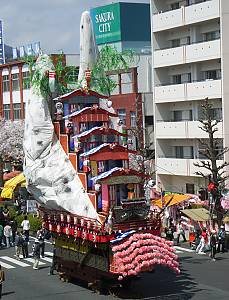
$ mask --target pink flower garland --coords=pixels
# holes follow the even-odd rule
[[[115,269],[115,273],[120,274],[119,279],[120,280],[127,276],[133,276],[143,271],[148,271],[152,270],[154,265],[158,264],[166,266],[170,268],[178,274],[180,273],[178,260],[177,262],[178,256],[174,253],[175,249],[172,247],[173,243],[162,238],[149,233],[137,233],[127,238],[127,240],[119,244],[112,247]]]

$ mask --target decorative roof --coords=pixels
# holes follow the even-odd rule
[[[96,183],[98,180],[107,178],[108,177],[113,174],[113,173],[117,171],[121,171],[122,169],[123,168],[116,167],[112,169],[103,173],[102,173],[97,176],[91,178],[90,180],[94,183]]]
[[[104,143],[88,151],[81,154],[80,155],[81,157],[85,157],[89,156],[98,152],[102,149],[107,148],[108,152],[110,150],[117,152],[126,152],[136,154],[136,151],[131,150],[123,146],[113,143]]]
[[[97,98],[106,99],[108,98],[108,96],[102,95],[94,91],[89,89],[89,90],[78,89],[60,96],[57,97],[52,100],[59,101],[64,101],[70,99],[71,97],[78,96],[83,96],[88,97],[93,96]]]
[[[122,133],[114,129],[108,128],[101,126],[100,127],[96,126],[97,127],[94,127],[81,133],[74,136],[72,137],[75,138],[79,139],[81,138],[85,138],[93,134],[93,135],[97,134],[108,135],[127,136],[127,134]]]
[[[111,145],[107,143],[103,143],[105,144],[102,144],[88,151],[81,154],[79,155],[83,157],[89,156],[96,153],[101,149],[105,147]]]
[[[97,105],[92,105],[94,106],[86,107],[85,107],[80,110],[73,112],[72,113],[68,115],[63,117],[63,119],[67,119],[69,118],[78,116],[86,113],[103,114],[115,117],[117,116],[117,114],[110,112],[102,108],[101,108]]]
[[[90,180],[94,183],[98,182],[106,179],[112,175],[113,176],[132,176],[143,177],[146,175],[135,170],[129,169],[127,169],[116,167],[110,170],[100,174],[96,176],[91,178]],[[124,183],[126,182],[121,182]]]

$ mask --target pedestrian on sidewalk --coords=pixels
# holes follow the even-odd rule
[[[197,247],[196,252],[199,254],[205,254],[204,250],[206,247],[208,243],[208,237],[206,228],[203,228],[202,231],[199,244]]]
[[[50,271],[49,271],[48,275],[54,275],[54,270],[57,270],[56,254],[56,249],[54,241],[52,244],[53,244],[53,252],[52,263],[50,267]]]
[[[32,253],[34,260],[33,268],[34,270],[38,270],[39,268],[40,252],[40,244],[38,239],[36,239],[32,247]]]
[[[218,254],[219,252],[224,253],[225,251],[225,237],[226,237],[224,225],[221,225],[221,226],[218,233],[218,245],[217,250]]]
[[[179,223],[177,225],[177,244],[179,244],[180,238],[181,235],[183,238],[183,242],[186,242],[187,241],[185,235],[184,229],[182,224],[180,220]]]
[[[41,229],[37,231],[37,239],[39,240],[40,246],[41,255],[42,259],[44,257],[45,247],[45,232],[43,228],[41,228]]]
[[[2,248],[2,244],[4,236],[4,229],[2,224],[0,224],[0,250]]]
[[[212,260],[213,261],[217,260],[215,259],[216,251],[217,239],[217,235],[216,230],[212,230],[210,236],[210,256]]]
[[[9,248],[11,247],[12,231],[12,229],[9,223],[8,222],[4,228],[4,234],[6,242],[6,247]]]
[[[10,223],[11,224],[12,232],[12,243],[14,246],[15,242],[15,238],[17,230],[17,220],[16,222],[15,218],[13,218]]]
[[[27,217],[27,214],[26,216],[25,214],[24,219],[21,224],[21,225],[23,232],[26,236],[28,241],[29,241],[29,237],[30,223]]]
[[[28,248],[28,236],[24,234],[21,236],[23,237],[22,250],[23,258],[27,258],[29,257]]]
[[[16,232],[15,239],[15,250],[16,258],[19,259],[20,259],[20,255],[22,254],[23,240],[22,234],[20,232]]]
[[[1,268],[1,263],[0,266],[0,300],[2,297],[2,285],[5,280],[5,274],[3,270]]]

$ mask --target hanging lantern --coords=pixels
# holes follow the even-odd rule
[[[74,217],[74,225],[77,225],[78,223],[78,219],[75,215]]]
[[[91,222],[89,221],[87,221],[87,228],[90,228],[91,226]]]
[[[71,221],[71,215],[69,213],[67,216],[67,223],[70,223]]]
[[[68,227],[65,227],[66,236],[67,235],[71,234],[70,233],[70,231]]]
[[[60,221],[63,222],[64,222],[64,214],[61,213],[60,216]]]
[[[112,107],[112,103],[113,104],[111,100],[107,100],[107,107],[110,108]]]
[[[91,87],[90,86],[91,74],[91,70],[89,69],[88,68],[85,72],[85,76],[87,84],[87,88]]]
[[[83,227],[84,225],[84,221],[83,217],[80,221],[81,226]]]
[[[101,184],[97,184],[97,182],[94,186],[95,191],[99,192],[101,189]]]
[[[52,224],[49,224],[49,231],[52,231],[53,227]]]
[[[57,226],[57,232],[60,233],[61,231],[61,227],[59,223]]]

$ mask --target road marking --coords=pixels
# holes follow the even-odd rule
[[[191,252],[189,253],[194,252],[196,251],[190,249],[177,246],[174,246],[175,249],[180,250],[186,252]]]
[[[0,264],[3,268],[10,269],[16,268],[15,267],[1,261],[0,260]]]
[[[44,257],[40,259],[42,259],[42,260],[52,263],[53,259],[52,261],[52,258]]]
[[[45,254],[52,257],[53,255],[53,253],[51,252],[44,252]]]
[[[0,258],[13,263],[20,266],[25,267],[31,266],[30,265],[15,259],[10,257],[5,256],[1,256]]]
[[[28,261],[29,262],[34,263],[34,259],[32,258],[25,258],[24,260]],[[39,261],[39,265],[45,265],[46,263]]]
[[[45,243],[50,244],[52,244],[52,242],[50,242],[46,240],[45,239]],[[37,238],[30,236],[30,239],[34,239],[33,240],[37,239]]]

